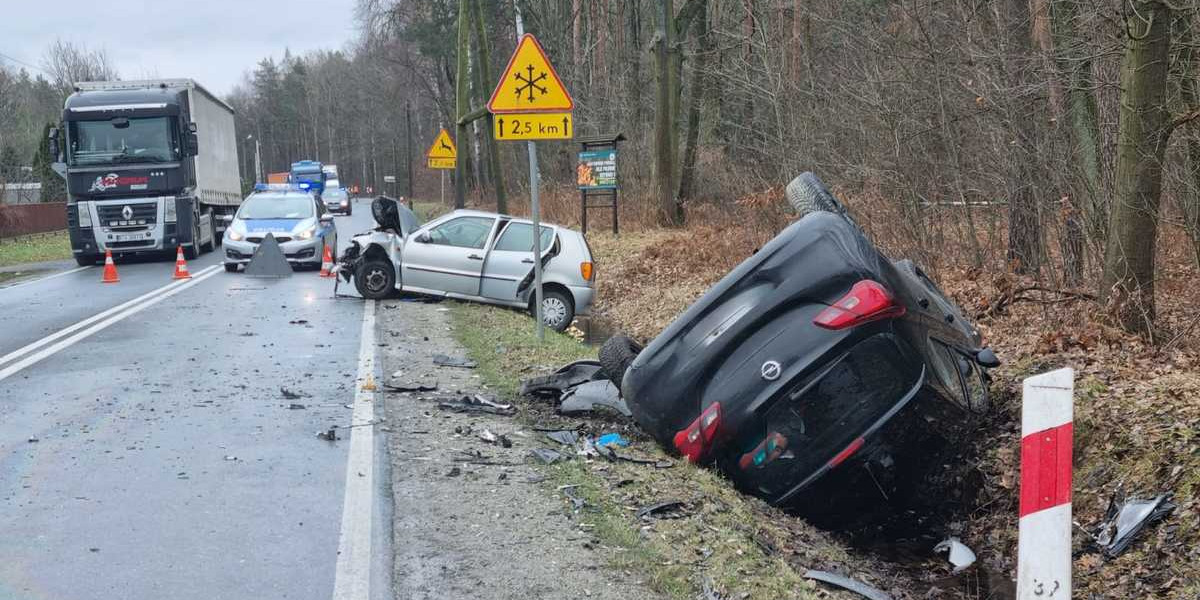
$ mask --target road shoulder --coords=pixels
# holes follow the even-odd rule
[[[563,502],[549,493],[542,476],[526,459],[530,449],[541,446],[536,433],[515,418],[488,414],[464,414],[438,409],[438,399],[471,394],[490,394],[474,370],[433,366],[434,354],[462,357],[465,351],[451,337],[447,310],[437,305],[390,300],[381,303],[377,331],[385,381],[437,380],[437,392],[382,394],[387,422],[394,508],[395,598],[422,598],[653,598],[657,596],[626,572],[610,568],[612,549],[600,547]],[[479,436],[485,430],[512,440],[511,449],[483,441]]]

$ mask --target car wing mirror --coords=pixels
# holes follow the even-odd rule
[[[990,348],[984,348],[977,352],[975,356],[976,362],[981,366],[987,368],[996,368],[1001,366],[1001,361]]]
[[[419,243],[429,243],[431,240],[431,235],[427,232],[422,232],[415,236],[414,240]]]
[[[334,219],[333,215],[325,214],[319,218],[320,223],[327,225],[333,223]]]

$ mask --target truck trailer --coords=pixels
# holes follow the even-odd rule
[[[222,215],[233,214],[242,201],[233,108],[189,78],[135,81],[80,82],[65,102],[61,127],[65,148],[59,148],[59,130],[52,131],[49,141],[51,155],[60,161],[54,167],[66,178],[68,196],[67,221],[73,254],[80,265],[96,264],[109,249],[114,255],[159,254],[171,257],[179,245],[190,259],[219,245],[223,228]]]

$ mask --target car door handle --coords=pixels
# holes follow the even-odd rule
[[[476,254],[472,254],[467,256],[467,258],[473,260],[483,260],[483,257]]]
[[[533,264],[534,260],[530,258],[527,258],[520,261],[524,264]]]

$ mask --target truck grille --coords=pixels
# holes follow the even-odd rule
[[[149,202],[137,203],[100,205],[96,207],[100,224],[104,226],[113,227],[152,225],[156,223],[157,211],[157,203]],[[127,220],[123,214],[124,206],[130,206],[133,215]]]

